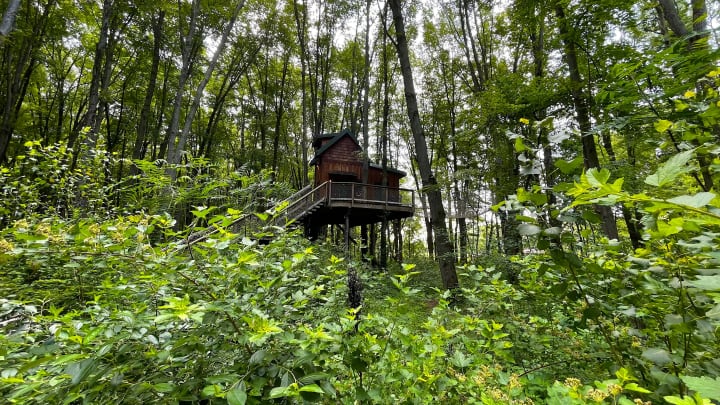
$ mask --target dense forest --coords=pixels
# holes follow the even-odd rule
[[[720,198],[713,183],[720,179],[720,3],[704,0],[365,0],[235,0],[220,2],[201,0],[0,0],[0,356],[0,402],[22,404],[251,404],[268,403],[703,404],[720,403]],[[283,219],[293,194],[314,184],[313,140],[347,128],[363,151],[364,166],[405,171],[401,187],[412,190],[413,217],[353,227],[326,226],[313,238]]]

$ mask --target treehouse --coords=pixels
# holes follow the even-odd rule
[[[363,168],[365,164],[362,148],[353,134],[348,129],[338,133],[325,134],[313,137],[314,158],[309,162],[314,168],[314,183],[299,192],[289,200],[289,204],[285,212],[285,219],[302,222],[307,237],[316,238],[323,227],[333,224],[344,226],[347,243],[348,232],[351,227],[410,217],[414,211],[414,194],[412,190],[399,188],[400,179],[407,175],[402,171],[368,162],[367,171],[367,180],[363,181]]]

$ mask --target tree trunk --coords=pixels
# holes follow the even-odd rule
[[[100,119],[101,115],[97,112],[100,105],[100,91],[105,71],[103,62],[110,63],[107,59],[106,50],[108,46],[108,39],[110,31],[110,22],[112,18],[113,10],[113,5],[111,0],[103,0],[101,28],[96,46],[91,78],[89,96],[88,109],[84,119],[84,127],[90,129],[82,143],[89,148],[94,148],[97,144]],[[75,154],[77,159],[79,151],[76,151]]]
[[[280,84],[280,94],[276,104],[276,113],[275,128],[273,142],[272,173],[271,175],[273,182],[276,180],[279,163],[278,164],[279,154],[279,145],[282,129],[282,120],[286,103],[285,98],[285,91],[290,55],[288,51],[284,57],[282,73]]]
[[[169,143],[168,163],[172,164],[176,164],[180,163],[180,159],[189,135],[194,118],[199,108],[202,95],[212,75],[220,57],[224,52],[225,46],[241,10],[245,4],[245,0],[241,0],[237,4],[230,19],[224,29],[220,40],[209,64],[206,69],[202,80],[197,87],[192,104],[185,118],[183,129],[179,136],[177,144],[173,149],[173,143]],[[177,171],[171,170],[171,174],[173,178],[177,175]]]
[[[179,129],[182,106],[186,84],[189,78],[193,62],[197,51],[198,45],[195,39],[197,24],[197,20],[199,16],[200,0],[193,0],[191,7],[191,12],[187,35],[181,35],[181,47],[182,64],[179,76],[178,83],[173,103],[173,108],[170,122],[164,142],[165,146],[161,148],[160,158],[164,157],[169,164],[176,161],[175,155],[177,148],[175,144]],[[182,12],[180,3],[178,3],[178,12],[182,17]],[[171,171],[172,177],[176,176]]]
[[[10,0],[8,4],[7,8],[3,16],[2,22],[0,24],[0,45],[13,29],[17,14],[19,10],[21,1],[19,0]]]
[[[309,144],[307,134],[308,123],[307,98],[307,63],[308,57],[306,36],[307,18],[307,10],[304,4],[301,13],[296,0],[293,0],[293,11],[295,19],[298,39],[301,67],[301,81],[302,113],[301,146],[303,174],[302,176],[303,184],[309,184],[308,151]]]
[[[369,168],[370,161],[369,158],[369,115],[370,103],[369,99],[370,83],[370,42],[369,38],[370,20],[370,12],[371,0],[366,0],[365,33],[364,56],[363,85],[362,89],[363,95],[362,122],[363,142],[364,154],[363,152],[362,184],[368,184]],[[367,247],[364,243],[361,249],[361,257],[364,258],[367,256]],[[367,225],[361,225],[361,233],[367,236]],[[367,192],[367,189],[363,189]]]
[[[430,209],[432,227],[435,235],[435,241],[437,256],[444,288],[453,289],[459,286],[458,280],[455,268],[455,251],[448,236],[448,232],[445,222],[446,216],[441,194],[428,157],[427,145],[418,107],[412,70],[410,63],[409,50],[401,8],[400,0],[389,0],[389,4],[392,11],[396,34],[396,46],[404,83],[407,111],[414,140],[417,161],[422,180],[423,191],[427,196]]]
[[[6,161],[11,139],[15,130],[20,111],[24,101],[32,74],[38,64],[35,49],[42,44],[51,8],[55,5],[53,1],[46,4],[41,17],[36,19],[36,24],[32,27],[31,34],[19,35],[17,40],[4,41],[4,37],[0,38],[0,52],[2,52],[2,64],[6,74],[0,81],[0,96],[2,96],[3,104],[0,113],[0,165]],[[9,23],[7,35],[11,34],[15,16],[19,9],[14,9],[14,4],[9,4],[5,16]],[[29,7],[26,12],[31,13],[33,9]],[[21,33],[15,32],[13,36]],[[8,19],[12,18],[12,24]]]
[[[390,101],[389,97],[390,93],[389,62],[387,41],[388,37],[387,26],[387,3],[381,15],[383,25],[382,42],[382,84],[383,98],[381,120],[381,153],[382,177],[381,186],[387,186],[388,143],[390,112]],[[388,222],[386,216],[383,216],[381,227],[381,236],[380,267],[384,269],[387,267],[388,259],[387,244]]]
[[[153,20],[152,29],[153,27],[153,46],[152,61],[148,84],[140,115],[132,156],[133,159],[143,159],[145,155],[147,142],[146,140],[147,136],[153,98],[156,86],[160,60],[160,54],[163,37],[163,30],[165,11],[162,10],[158,12],[157,18]],[[138,169],[132,165],[131,173],[136,174]]]
[[[589,110],[589,102],[587,96],[583,91],[583,84],[579,69],[575,44],[563,7],[558,2],[555,8],[560,35],[564,45],[565,59],[569,72],[571,92],[581,136],[584,162],[585,169],[596,168],[600,167],[594,136],[591,131],[592,127]],[[601,223],[604,234],[610,239],[619,239],[615,218],[611,207],[596,205],[594,208],[601,218]]]

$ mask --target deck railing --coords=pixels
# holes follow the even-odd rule
[[[414,208],[414,190],[350,182],[337,182],[327,181],[291,202],[277,217],[278,225],[283,225],[289,221],[297,220],[316,207],[323,205],[330,207],[334,205],[341,206],[376,206],[380,205],[386,208],[395,207],[401,207]]]
[[[312,189],[302,196],[294,201],[290,202],[283,212],[277,218],[283,220],[286,222],[297,219],[314,206],[325,203],[327,202],[328,190],[330,182],[326,182],[315,188]]]
[[[350,182],[330,182],[330,199],[329,204],[337,203],[350,204],[350,206],[361,205],[376,205],[380,204],[389,207],[393,206],[397,207],[399,206],[414,207],[414,191],[409,189]]]

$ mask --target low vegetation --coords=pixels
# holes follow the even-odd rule
[[[633,252],[608,241],[582,245],[569,231],[560,233],[561,243],[551,242],[543,252],[517,258],[490,254],[460,268],[461,289],[441,292],[436,264],[424,258],[383,271],[345,257],[333,244],[311,244],[297,232],[283,233],[264,246],[225,227],[237,211],[206,208],[193,209],[195,224],[210,224],[222,230],[189,249],[181,247],[188,231],[176,232],[174,219],[166,214],[128,213],[63,218],[36,195],[43,181],[19,189],[17,200],[4,199],[3,212],[14,212],[16,203],[31,214],[10,222],[0,233],[0,309],[0,394],[9,403],[265,403],[269,402],[374,403],[658,403],[699,404],[718,399],[718,335],[720,299],[716,230],[720,220],[710,204],[717,197],[711,193],[656,197],[653,189],[682,178],[689,169],[692,152],[677,154],[647,178],[648,190],[640,194],[626,193],[607,171],[588,170],[569,191],[575,210],[586,204],[635,204],[656,222],[644,247]],[[360,275],[362,306],[350,308],[348,274]],[[39,168],[51,167],[61,161],[27,145]],[[548,228],[532,235],[541,246],[556,235]],[[155,180],[140,177],[135,187],[153,187]],[[23,172],[5,172],[6,185]],[[100,200],[96,212],[107,212]]]

